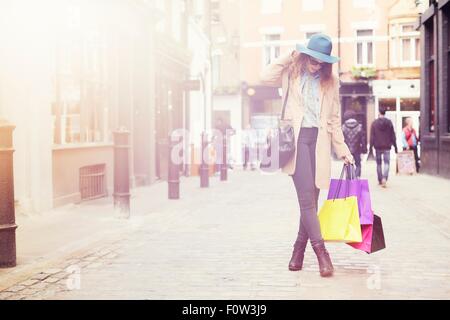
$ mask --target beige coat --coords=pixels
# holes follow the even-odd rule
[[[321,108],[320,117],[320,124],[316,146],[316,173],[315,182],[317,187],[321,189],[326,189],[329,187],[331,172],[331,148],[332,146],[339,159],[351,154],[345,142],[341,126],[341,110],[339,96],[339,81],[337,77],[333,75],[333,85],[325,91],[320,87],[320,104]],[[288,83],[288,73],[286,67],[290,63],[292,51],[278,58],[278,59],[264,69],[261,75],[261,84],[271,86],[282,87],[283,94],[282,101],[284,101]],[[295,79],[291,79],[290,90],[286,107],[285,116],[286,123],[291,123],[294,128],[296,140],[297,141],[304,113],[303,99],[301,99],[300,86],[300,76]],[[291,159],[281,170],[290,175],[294,175],[297,153]]]

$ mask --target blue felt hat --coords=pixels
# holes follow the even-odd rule
[[[340,60],[338,57],[332,56],[330,55],[332,50],[332,43],[331,38],[324,34],[319,33],[312,36],[309,41],[307,46],[300,44],[296,44],[296,50],[302,53],[306,54],[326,63],[334,63]]]

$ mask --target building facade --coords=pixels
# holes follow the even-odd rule
[[[401,130],[405,117],[412,116],[415,120],[416,128],[419,124],[420,66],[419,53],[420,37],[418,32],[414,30],[414,24],[423,8],[418,1],[410,0],[388,0],[384,1],[366,0],[328,0],[308,1],[280,0],[275,1],[253,0],[242,2],[240,10],[241,36],[241,79],[245,86],[242,94],[243,122],[259,128],[274,125],[281,112],[280,91],[258,85],[260,71],[268,64],[280,55],[295,48],[296,43],[306,43],[313,34],[320,32],[328,34],[333,40],[333,53],[342,59],[334,65],[334,72],[340,76],[342,114],[349,109],[354,110],[368,135],[372,121],[378,116],[378,107],[383,106],[388,108],[388,117],[393,120],[399,143]]]
[[[422,42],[421,51],[422,58],[421,75],[421,83],[422,87],[421,96],[421,135],[422,155],[421,159],[423,171],[432,174],[450,178],[450,83],[449,79],[450,63],[450,1],[441,0],[439,1],[430,1],[428,9],[421,16],[419,22]]]
[[[169,1],[71,0],[47,0],[36,2],[19,0],[12,2],[3,2],[0,6],[0,34],[3,39],[0,50],[0,116],[17,125],[14,134],[15,147],[14,168],[17,211],[26,213],[41,212],[60,205],[111,195],[113,190],[113,131],[123,129],[130,131],[130,179],[132,187],[149,184],[168,177],[168,135],[175,129],[189,129],[189,91],[185,90],[185,81],[190,78],[192,54],[188,47],[188,23],[192,1],[173,0]],[[180,167],[180,173],[185,175],[188,165],[186,159]]]

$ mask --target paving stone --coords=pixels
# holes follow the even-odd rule
[[[47,280],[29,287],[37,291],[36,297],[48,299],[125,299],[213,299],[217,298],[234,299],[411,299],[417,296],[429,299],[450,299],[449,276],[450,255],[441,254],[450,251],[450,240],[446,235],[450,230],[450,221],[438,217],[444,212],[450,212],[450,204],[441,199],[450,188],[450,181],[427,176],[403,177],[392,175],[387,189],[377,188],[374,163],[363,163],[363,176],[369,177],[373,209],[382,216],[387,245],[385,250],[369,255],[342,243],[326,243],[335,267],[335,276],[326,280],[320,276],[316,257],[309,244],[306,251],[303,271],[289,272],[287,268],[298,227],[299,212],[296,193],[290,178],[282,174],[262,175],[257,172],[230,171],[228,184],[217,181],[209,188],[199,192],[197,179],[183,179],[183,198],[176,202],[166,202],[149,214],[140,217],[139,228],[128,230],[122,239],[91,248],[88,253],[72,258],[81,269],[79,290],[69,290],[63,275],[71,276],[64,270],[41,280]],[[133,199],[135,207],[145,207],[151,199],[165,199],[167,191],[165,187],[149,193],[143,192]],[[334,176],[339,176],[341,164],[336,162],[333,167]],[[325,200],[327,191],[321,191],[320,203]],[[421,186],[421,190],[408,188],[412,184]],[[419,195],[421,200],[413,200]],[[55,283],[47,287],[49,281]]]

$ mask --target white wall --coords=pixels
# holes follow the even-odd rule
[[[2,25],[0,29],[0,80],[0,116],[4,117],[16,126],[14,133],[14,171],[15,197],[18,202],[18,212],[23,211],[28,213],[46,210],[52,208],[52,147],[53,127],[51,115],[52,83],[51,75],[53,70],[54,50],[52,21],[46,9],[53,3],[49,0],[39,2],[19,0],[17,1],[0,2],[0,9]]]

